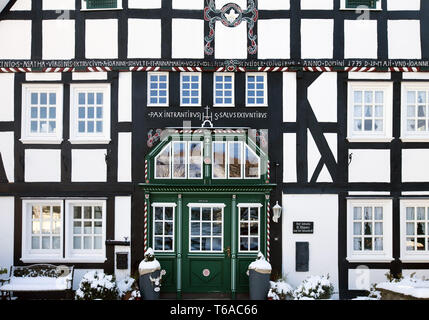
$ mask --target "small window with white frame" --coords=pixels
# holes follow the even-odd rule
[[[49,84],[45,85],[35,84],[23,84],[22,89],[22,120],[21,137],[20,141],[24,143],[31,143],[35,144],[39,143],[48,144],[60,144],[62,140],[63,87],[61,84]]]
[[[70,98],[71,103],[70,118],[70,142],[77,144],[93,143],[94,144],[106,144],[110,142],[110,84],[71,84],[70,89],[71,93]]]
[[[393,86],[391,82],[349,82],[348,87],[348,140],[352,142],[389,142],[393,140],[392,133],[392,113],[393,91]]]
[[[267,106],[267,73],[246,73],[246,106],[250,106],[259,107]]]
[[[147,106],[168,106],[169,102],[168,91],[169,93],[168,87],[168,83],[169,74],[166,72],[148,72],[148,97]]]
[[[214,107],[233,107],[235,102],[234,97],[234,73],[221,72],[217,73],[214,73]]]
[[[82,10],[107,10],[118,9],[122,9],[122,0],[82,0]]]
[[[369,262],[373,261],[382,262],[389,262],[393,260],[392,255],[392,201],[387,199],[354,199],[348,201],[348,219],[349,223],[348,232],[348,253],[347,260],[351,262]]]
[[[63,238],[63,205],[62,201],[52,200],[34,200],[30,201],[24,200],[23,205],[22,251],[22,259],[47,259],[54,260],[62,258]]]
[[[67,230],[70,230],[68,240],[66,243],[66,250],[69,257],[73,258],[80,257],[85,258],[90,256],[92,258],[96,257],[105,258],[106,222],[105,224],[106,218],[105,201],[87,200],[68,200],[66,203],[66,216],[68,217],[66,223]]]
[[[260,232],[261,228],[260,223],[261,222],[260,215],[260,208],[263,206],[260,204],[247,204],[241,203],[237,205],[239,209],[239,252],[256,252],[260,251]]]
[[[201,106],[201,73],[193,72],[182,72],[181,75],[180,106]]]
[[[401,260],[405,262],[425,262],[429,261],[429,200],[421,199],[405,200],[401,200],[401,228],[400,226],[401,234]]]
[[[174,252],[174,240],[175,234],[174,229],[175,227],[174,222],[174,218],[176,203],[152,203],[153,217],[153,246],[155,251],[166,252]]]
[[[402,118],[401,131],[401,139],[405,141],[412,142],[429,141],[429,83],[414,83],[404,82],[402,85],[402,95],[401,114]]]

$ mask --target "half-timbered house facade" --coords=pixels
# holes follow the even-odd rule
[[[429,274],[429,34],[429,2],[421,0],[69,0],[0,0],[0,267],[41,263],[75,265],[75,288],[85,271],[97,269],[122,277],[135,272],[147,248],[152,247],[167,274],[161,291],[178,297],[219,293],[238,297],[248,291],[246,268],[260,250],[272,264],[274,273],[296,286],[309,275],[329,274],[341,299],[353,297],[388,274]],[[280,217],[273,211],[281,206]]]

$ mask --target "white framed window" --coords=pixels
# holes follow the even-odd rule
[[[197,203],[193,204],[188,204],[190,217],[189,222],[189,228],[190,232],[189,241],[189,252],[214,252],[223,253],[223,232],[224,210],[225,204],[199,204]]]
[[[155,251],[162,252],[173,252],[175,249],[175,244],[174,240],[175,234],[175,225],[174,220],[176,203],[152,203],[153,217],[153,239],[153,247]]]
[[[400,210],[400,218],[401,222],[400,226],[401,234],[401,260],[405,262],[425,262],[429,261],[429,200],[419,199],[407,200],[401,200]]]
[[[168,86],[169,76],[168,72],[148,72],[148,97],[147,106],[169,106]]]
[[[99,84],[70,84],[70,142],[76,144],[84,144],[88,143],[95,144],[106,144],[110,142],[110,111],[111,107],[110,94],[110,84],[101,83]]]
[[[214,141],[212,144],[212,179],[259,179],[261,168],[260,158],[246,143],[239,141]]]
[[[267,73],[246,73],[246,106],[252,106],[259,107],[268,106],[267,95]]]
[[[66,243],[66,256],[71,259],[92,260],[97,259],[103,262],[106,258],[105,250],[106,232],[106,201],[90,200],[66,200],[66,228],[68,236]]]
[[[22,84],[22,118],[21,137],[20,142],[27,143],[60,144],[62,141],[62,126],[63,103],[63,84]]]
[[[201,93],[202,89],[201,84],[201,77],[202,79],[201,73],[193,72],[182,72],[180,76],[181,81],[180,100],[180,106],[201,106]]]
[[[414,83],[404,82],[402,85],[402,92],[401,115],[402,119],[401,124],[401,140],[409,142],[414,142],[429,141],[429,83]]]
[[[348,251],[347,260],[351,262],[389,262],[393,260],[392,253],[392,200],[384,199],[353,199],[348,201],[348,212],[347,216],[348,222]]]
[[[122,9],[122,0],[82,0],[81,10],[105,10]]]
[[[239,252],[256,252],[260,251],[260,236],[261,228],[260,209],[263,205],[253,203],[251,204],[241,203],[237,205],[239,212]]]
[[[214,106],[225,107],[233,107],[235,103],[234,96],[234,73],[216,72],[214,75]]]
[[[92,200],[86,199],[82,200],[46,199],[23,200],[22,206],[23,210],[22,229],[22,261],[26,263],[61,262],[81,262],[100,263],[105,262],[106,258],[105,242],[106,238],[106,200]]]
[[[23,211],[22,222],[22,260],[37,259],[42,261],[47,260],[57,260],[62,259],[63,237],[63,202],[56,200],[23,200],[22,207]]]
[[[349,82],[348,87],[348,140],[352,142],[389,142],[393,140],[392,122],[393,84],[390,82]]]
[[[201,141],[172,141],[164,147],[161,151],[155,158],[155,179],[202,179],[203,175],[203,145]]]

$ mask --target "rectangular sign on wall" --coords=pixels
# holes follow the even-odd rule
[[[314,232],[314,222],[293,222],[293,233],[296,234],[313,234]]]

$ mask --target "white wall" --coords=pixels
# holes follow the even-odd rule
[[[232,58],[241,59],[247,59],[247,23],[243,21],[239,26],[232,28],[227,27],[223,25],[220,21],[217,21],[215,26],[216,30],[215,35],[215,59],[228,59]]]
[[[62,1],[54,0],[43,0],[43,10],[75,10],[75,0],[60,0]]]
[[[14,181],[14,133],[12,132],[0,132],[0,152],[2,157],[3,163],[5,170],[9,183],[13,183]]]
[[[108,150],[103,149],[87,150],[83,150],[74,149],[72,152],[72,182],[107,182],[107,165],[105,160],[105,156]]]
[[[352,160],[349,166],[349,182],[390,182],[390,150],[370,150],[354,149],[350,149],[348,153],[353,153]]]
[[[31,20],[0,20],[0,43],[2,43],[0,53],[0,59],[12,59],[16,60],[21,59],[31,59],[31,31],[32,27]]]
[[[364,268],[350,269],[348,271],[348,290],[365,290],[369,291],[372,285],[378,283],[385,282],[387,279],[385,275],[391,271],[387,269],[370,269],[363,267]]]
[[[27,11],[31,10],[32,4],[32,0],[17,0],[15,4],[12,6],[11,11]]]
[[[420,2],[423,1],[428,1],[426,0],[405,0],[407,1],[399,0],[387,0],[387,9],[390,10],[420,10]]]
[[[85,45],[86,51],[85,58],[109,58],[113,59],[118,58],[118,23],[117,19],[87,19],[85,23],[86,23],[86,30],[85,34],[86,40]]]
[[[13,264],[14,244],[14,197],[0,197],[0,222],[0,241],[1,245],[0,256],[0,268],[8,268],[8,273],[6,274],[0,275],[0,279],[8,278],[9,274],[10,266],[14,265]]]
[[[402,182],[429,182],[429,171],[427,168],[429,161],[429,149],[403,149],[402,152]]]
[[[290,8],[290,0],[281,0],[283,1],[275,0],[259,0],[258,3],[258,9],[261,10],[289,10]],[[295,1],[297,0],[293,0],[291,1]]]
[[[204,9],[204,0],[172,0],[172,5],[173,9],[187,9],[200,10]]]
[[[115,197],[115,240],[125,240],[126,236],[130,242],[131,238],[131,196],[125,196],[123,197]],[[115,246],[115,274],[117,279],[120,280],[130,275],[131,265],[131,259],[130,246]],[[128,269],[120,270],[116,268],[116,252],[124,252],[128,253]]]
[[[333,8],[333,1],[331,0],[301,0],[301,10],[332,10]]]
[[[14,121],[14,79],[15,75],[12,73],[0,73],[0,89],[1,87],[0,94],[0,121]]]
[[[48,150],[26,149],[25,152],[25,182],[61,182],[61,150]]]
[[[325,72],[320,75],[310,86],[308,89],[308,99],[318,121],[321,122],[337,122],[337,101],[338,97],[337,92],[337,72]]]
[[[301,42],[302,46],[301,51],[301,56],[303,59],[322,58],[330,59],[333,58],[333,37],[334,21],[331,19],[301,19]]]
[[[257,22],[258,30],[258,51],[257,51],[259,59],[290,59],[290,19],[270,19],[268,20],[260,20]],[[281,38],[280,40],[277,32],[273,32],[273,30],[278,30],[281,34]]]
[[[73,59],[75,56],[75,24],[74,20],[43,20],[42,29],[43,27],[43,33],[42,58],[45,59],[62,59],[60,60]]]
[[[413,59],[421,59],[422,55],[421,49],[420,20],[389,20],[388,23],[388,53],[389,59],[400,59],[404,58]]]
[[[283,72],[283,122],[296,122],[297,100],[297,80],[295,72]]]
[[[118,136],[118,182],[131,182],[132,180],[131,172],[132,164],[132,133],[119,133]]]
[[[118,100],[119,98],[118,105],[118,122],[131,122],[132,120],[132,72],[119,72],[119,82],[118,87],[119,85]]]
[[[128,58],[161,58],[161,19],[128,19]]]
[[[345,20],[344,23],[345,43],[344,44],[344,56],[346,59],[351,58],[357,58],[376,59],[378,55],[377,53],[378,49],[377,31],[377,20]]]
[[[297,147],[296,142],[296,133],[283,133],[283,162],[284,166],[283,173],[283,181],[287,183],[293,183],[297,182],[297,170],[296,151]]]
[[[129,8],[132,9],[152,9],[161,8],[161,0],[143,0],[145,1],[139,0],[129,0]]]
[[[172,19],[172,58],[187,58],[204,59],[204,20],[188,19]]]
[[[283,276],[286,276],[288,283],[295,287],[309,276],[329,274],[331,280],[334,284],[336,293],[338,290],[338,195],[295,195],[291,194],[283,196],[282,233],[283,243]],[[309,242],[309,272],[296,272],[295,269],[296,254],[295,249],[296,242]],[[293,234],[293,222],[297,221],[314,222],[314,234]]]

